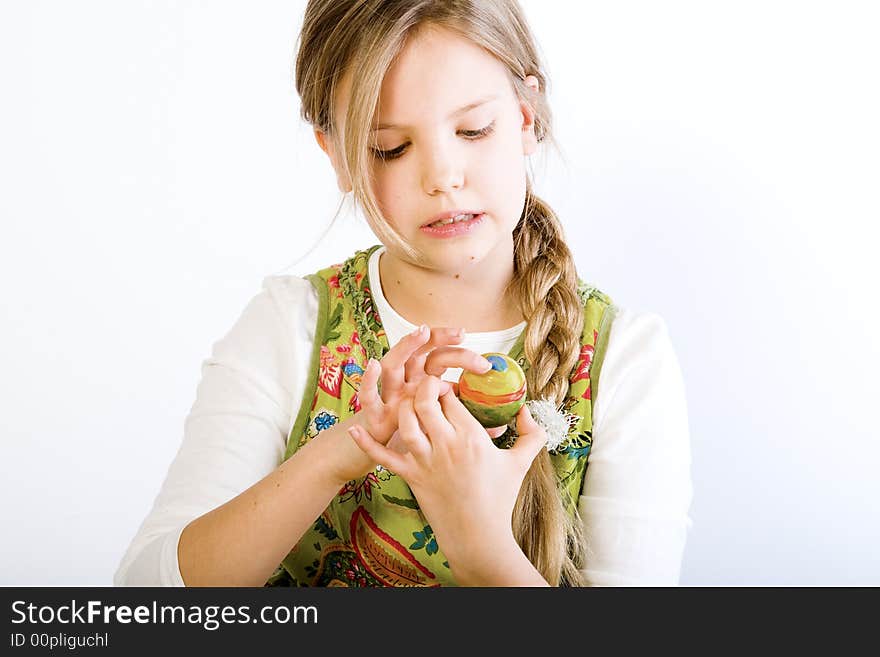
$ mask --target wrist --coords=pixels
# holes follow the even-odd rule
[[[451,570],[457,585],[465,587],[515,587],[550,586],[529,560],[511,534],[502,544],[483,543],[491,548],[477,552],[472,551],[465,555],[463,559],[449,560]]]
[[[321,432],[307,444],[322,450],[325,457],[325,464],[328,475],[338,487],[344,486],[347,482],[365,475],[375,466],[354,442],[347,429],[359,423],[359,419],[356,414]]]

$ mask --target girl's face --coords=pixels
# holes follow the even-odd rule
[[[535,152],[534,112],[517,98],[504,65],[475,44],[451,32],[431,26],[421,31],[405,48],[385,76],[372,132],[370,157],[373,191],[385,218],[407,242],[424,255],[428,268],[451,273],[483,261],[488,256],[509,258],[512,251],[512,232],[521,215],[525,201],[526,175],[524,156]],[[445,213],[463,212],[477,217],[443,226],[436,223]],[[531,75],[525,82],[537,90],[539,81]]]

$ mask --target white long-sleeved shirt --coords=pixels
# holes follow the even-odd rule
[[[309,282],[295,275],[268,276],[229,332],[213,345],[211,357],[204,361],[196,399],[185,422],[183,440],[150,511],[131,542],[113,578],[116,586],[184,586],[178,563],[178,540],[186,524],[232,499],[279,466],[306,387],[318,308],[317,295]],[[687,530],[692,524],[688,514],[692,497],[690,445],[684,381],[663,319],[656,314],[621,308],[612,326],[593,410],[593,440],[579,510],[591,548],[584,573],[592,586],[670,586],[678,583]],[[391,346],[416,327],[390,307],[381,289],[378,264],[383,248],[375,250],[368,265],[373,297]],[[525,323],[506,330],[466,334],[462,346],[478,353],[510,351]],[[443,378],[457,382],[460,370],[449,369]]]

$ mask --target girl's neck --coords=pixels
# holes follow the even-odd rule
[[[513,276],[512,242],[497,247],[505,253],[490,252],[479,262],[458,273],[436,271],[417,266],[395,257],[386,250],[381,255],[378,263],[383,294],[391,307],[406,320],[416,325],[425,324],[431,327],[462,327],[469,333],[503,330],[524,321],[518,305],[505,290]],[[505,262],[509,266],[498,266]]]

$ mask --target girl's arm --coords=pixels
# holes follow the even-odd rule
[[[183,436],[150,509],[138,527],[118,565],[112,581],[117,586],[184,586],[178,563],[180,535],[192,521],[225,504],[274,472],[282,461],[293,412],[298,408],[305,389],[317,313],[317,296],[308,280],[293,276],[265,277],[261,291],[252,298],[227,334],[213,344],[210,356],[203,361],[195,400],[183,424]],[[144,443],[132,455],[132,469],[139,468],[138,456],[162,448],[143,438]],[[132,499],[133,517],[142,502]],[[134,518],[121,518],[122,523]]]
[[[589,584],[596,586],[673,586],[678,585],[690,519],[689,510],[692,499],[691,454],[684,379],[665,321],[657,314],[621,309],[612,327],[594,406],[593,442],[579,507],[587,535],[591,538],[591,551],[584,572]]]
[[[186,586],[262,586],[282,560],[350,477],[346,471],[352,462],[362,460],[362,455],[346,433],[346,429],[354,424],[357,418],[353,417],[320,433],[271,473],[231,500],[188,524],[181,534],[178,546],[178,560],[181,575]]]
[[[371,361],[362,378],[360,389],[363,411],[319,433],[270,474],[228,502],[193,521],[182,532],[178,547],[178,563],[184,583],[189,586],[258,586],[263,584],[346,482],[362,476],[377,464],[352,441],[347,431],[356,425],[387,444],[397,428],[398,404],[425,377],[425,369],[442,372],[448,365],[483,371],[491,364],[475,353],[446,346],[452,341],[458,341],[461,334],[441,328],[433,333],[424,327],[401,339],[379,362]],[[431,377],[446,392],[452,387]],[[381,375],[382,397],[377,385]]]

